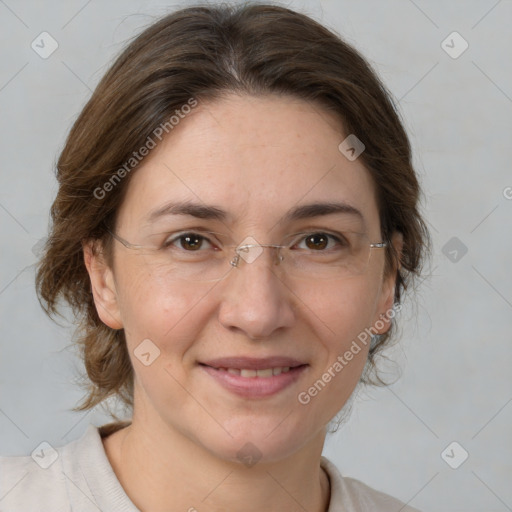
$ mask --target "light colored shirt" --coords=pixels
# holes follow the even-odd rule
[[[79,439],[57,448],[52,448],[49,444],[43,445],[30,456],[18,456],[0,457],[0,512],[140,512],[132,502],[118,480],[106,455],[102,441],[102,435],[106,435],[100,428],[90,425]],[[390,496],[369,487],[360,481],[342,476],[334,464],[322,455],[320,464],[325,469],[330,481],[331,496],[328,512],[419,512]],[[200,512],[203,508],[199,502],[195,508]]]

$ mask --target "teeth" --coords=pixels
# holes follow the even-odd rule
[[[273,370],[272,368],[268,368],[270,369],[257,370],[257,377],[271,377],[273,374]]]
[[[257,370],[251,369],[222,368],[217,369],[221,371],[226,371],[229,373],[243,377],[248,378],[258,377],[265,378],[271,377],[275,375],[280,375],[281,373],[285,373],[289,371],[291,367],[278,367],[274,368],[262,369]]]

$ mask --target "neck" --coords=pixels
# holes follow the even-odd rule
[[[325,430],[288,457],[271,462],[258,462],[251,466],[220,458],[170,426],[157,419],[150,423],[140,421],[135,410],[131,425],[103,439],[106,454],[121,484],[132,501],[141,511],[192,512],[232,510],[243,510],[247,512],[268,512],[297,511],[326,512],[329,506],[330,496],[329,479],[320,466],[320,459],[325,437]]]

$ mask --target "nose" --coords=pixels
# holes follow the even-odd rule
[[[225,328],[231,331],[239,331],[251,339],[268,338],[277,330],[291,327],[295,321],[294,295],[279,273],[275,263],[276,257],[273,250],[263,251],[256,259],[248,258],[240,258],[236,267],[233,267],[226,277],[223,287],[221,302],[218,315],[219,321]]]

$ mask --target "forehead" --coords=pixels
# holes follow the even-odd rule
[[[291,209],[316,202],[343,202],[361,211],[365,224],[371,231],[378,230],[379,222],[373,181],[360,159],[349,161],[337,148],[347,135],[337,117],[316,104],[285,96],[240,96],[232,94],[216,101],[200,104],[176,126],[137,168],[130,180],[118,218],[121,225],[140,225],[147,222],[153,212],[170,202],[190,202],[221,206],[227,213],[229,222],[245,223],[251,226],[273,225]]]

